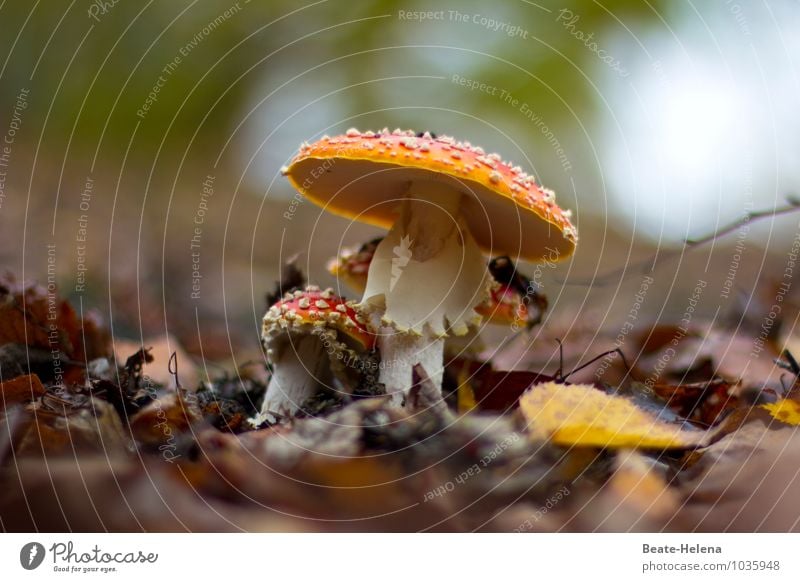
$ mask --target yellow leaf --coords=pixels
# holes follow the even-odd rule
[[[458,374],[458,384],[457,397],[458,411],[461,413],[466,413],[475,409],[477,405],[475,398],[474,391],[470,383],[470,370],[469,365],[465,363],[462,367]]]
[[[528,424],[528,431],[534,440],[550,440],[556,444],[564,446],[589,446],[593,447],[662,449],[695,447],[701,443],[702,433],[695,433],[683,430],[678,426],[661,421],[651,414],[638,408],[629,400],[620,396],[608,395],[589,385],[566,385],[550,382],[530,388],[520,399],[520,409]]]
[[[800,402],[789,398],[785,398],[776,402],[762,405],[759,407],[768,411],[772,417],[786,424],[794,426],[800,425]]]

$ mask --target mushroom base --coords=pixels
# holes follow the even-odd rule
[[[273,372],[267,388],[260,416],[263,420],[269,420],[269,417],[280,418],[291,416],[301,407],[304,402],[324,386],[330,384],[331,378],[330,367],[323,343],[316,335],[306,335],[282,348],[279,358],[273,364]]]
[[[423,335],[403,334],[395,334],[393,328],[385,327],[381,329],[381,338],[379,342],[379,349],[381,353],[381,360],[379,381],[384,384],[387,393],[391,395],[393,404],[402,404],[403,399],[413,383],[413,366],[420,363],[436,387],[441,387],[443,379],[444,338],[434,338]]]

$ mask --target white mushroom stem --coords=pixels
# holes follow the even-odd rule
[[[443,378],[444,346],[445,338],[397,332],[390,326],[381,326],[378,344],[381,357],[379,380],[386,388],[387,392],[391,394],[393,403],[400,405],[410,389],[412,385],[413,366],[418,363],[425,369],[434,385],[441,388]]]
[[[329,384],[329,363],[323,342],[316,335],[304,335],[293,341],[287,340],[273,360],[273,372],[267,388],[260,415],[262,420],[269,415],[284,417],[294,414],[306,400],[315,394],[323,386]]]
[[[462,192],[439,182],[421,181],[412,183],[403,202],[399,218],[377,248],[370,266],[362,307],[381,325],[379,343],[381,354],[380,380],[398,402],[412,387],[412,367],[421,363],[432,380],[439,388],[442,384],[444,339],[448,334],[463,335],[482,318],[473,310],[489,297],[491,279],[484,258],[461,216]]]

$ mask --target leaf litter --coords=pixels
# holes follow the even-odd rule
[[[200,380],[197,367],[170,337],[114,356],[109,334],[95,314],[81,320],[68,302],[58,299],[56,333],[46,334],[47,296],[41,287],[6,276],[0,281],[0,518],[5,530],[238,531],[798,531],[800,519],[798,467],[800,463],[798,368],[785,339],[770,340],[754,366],[741,367],[747,345],[732,327],[695,320],[672,346],[675,328],[656,326],[614,350],[614,330],[573,329],[568,336],[549,336],[571,348],[584,332],[602,347],[597,358],[572,363],[573,372],[565,373],[562,348],[543,335],[509,355],[530,369],[504,369],[503,359],[471,354],[448,360],[442,396],[421,366],[414,368],[414,386],[402,406],[393,405],[374,375],[340,393],[322,393],[306,401],[294,416],[253,426],[271,373],[265,359]],[[291,263],[269,297],[274,298],[306,285],[301,272]],[[653,372],[667,347],[675,352],[653,382]],[[555,355],[560,367],[548,373],[537,363]],[[373,353],[359,364],[368,368],[380,364]],[[54,353],[61,371],[54,372]],[[625,353],[638,356],[629,364]]]

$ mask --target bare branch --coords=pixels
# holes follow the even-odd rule
[[[792,195],[786,195],[787,205],[773,209],[747,213],[740,219],[708,235],[695,239],[686,239],[682,247],[674,249],[660,250],[645,259],[589,279],[567,280],[560,280],[559,282],[566,285],[585,286],[603,286],[627,278],[632,275],[644,275],[653,273],[664,262],[702,245],[732,233],[746,224],[759,219],[770,217],[775,217],[797,211],[800,207],[800,199]]]

